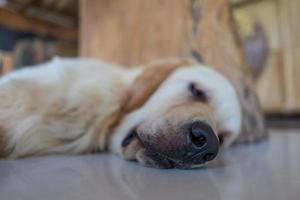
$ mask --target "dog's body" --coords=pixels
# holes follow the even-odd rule
[[[223,145],[228,146],[236,140],[243,129],[243,109],[240,98],[234,85],[227,79],[215,71],[209,68],[185,59],[175,59],[151,64],[152,66],[127,69],[111,64],[85,59],[55,59],[51,62],[32,68],[26,68],[4,76],[0,81],[0,156],[7,158],[16,158],[34,155],[53,154],[76,154],[111,150],[126,159],[136,159],[143,164],[158,167],[193,167],[203,163],[203,161],[186,160],[185,156],[189,153],[185,142],[182,143],[187,124],[198,120],[209,125],[216,135],[222,138]]]

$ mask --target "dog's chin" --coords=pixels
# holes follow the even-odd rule
[[[144,145],[142,140],[138,137],[138,133],[137,135],[134,129],[123,141],[122,144],[122,153],[124,158],[128,160],[136,160],[144,166],[157,168],[168,169],[174,168],[187,169],[199,168],[204,166],[204,163],[196,164],[192,164],[181,161],[175,160],[166,156],[162,153],[161,152],[157,152],[148,147],[148,148]]]
[[[176,168],[181,169],[190,169],[199,168],[204,166],[204,163],[195,165],[196,164],[183,163],[185,162],[175,160],[161,154],[145,148],[140,150],[139,150],[137,154],[137,158],[138,162],[146,166],[150,167],[166,169]]]

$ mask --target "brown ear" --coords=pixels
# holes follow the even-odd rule
[[[6,132],[0,125],[0,159],[3,158],[7,157],[9,153],[7,148],[8,144],[8,142],[7,138],[5,134],[6,134]]]
[[[240,82],[238,89],[237,87],[240,99],[242,111],[242,128],[241,133],[237,139],[236,139],[235,143],[247,143],[252,142],[259,141],[266,138],[268,135],[262,109],[261,106],[254,89],[253,82],[246,79],[245,79],[241,81]]]
[[[157,89],[166,78],[173,72],[177,69],[181,67],[186,67],[196,63],[196,62],[190,59],[182,59],[174,61],[167,61],[162,63],[151,64],[145,68],[141,75],[136,78],[132,86],[129,91],[128,98],[126,102],[124,107],[124,111],[129,112],[134,110],[142,106],[147,100]]]

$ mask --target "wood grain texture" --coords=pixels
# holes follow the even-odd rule
[[[297,0],[291,0],[287,1],[283,0],[279,0],[278,3],[280,8],[279,11],[279,17],[280,29],[282,45],[283,52],[284,78],[285,104],[284,108],[285,112],[300,112],[300,81],[299,77],[300,71],[300,26],[299,22],[300,14],[300,2]]]
[[[176,1],[168,0],[164,1],[156,0],[151,1],[141,0],[125,0],[127,1],[113,0],[108,1],[104,0],[80,0],[81,16],[81,34],[80,38],[81,46],[81,55],[83,56],[100,58],[125,65],[135,65],[149,62],[154,59],[168,57],[183,57],[190,56],[203,59],[205,63],[215,66],[220,69],[236,67],[246,72],[243,56],[237,34],[235,32],[233,26],[233,21],[228,2],[225,0],[186,0]]]
[[[175,56],[186,53],[189,50],[182,46],[187,42],[188,31],[188,23],[190,16],[190,1],[185,0],[176,2],[168,0],[166,1],[155,0],[151,1],[129,0],[123,1],[117,0],[105,1],[107,0],[89,1],[82,0],[80,5],[81,11],[81,51],[83,56],[100,57],[107,60],[128,65],[134,65],[144,63],[156,58]]]
[[[300,27],[299,23],[300,13],[300,1],[296,0],[272,0],[268,1],[266,0],[247,5],[241,8],[248,11],[255,19],[263,24],[265,29],[268,34],[270,49],[270,53],[266,69],[261,78],[257,84],[259,95],[265,110],[269,113],[300,113],[300,80],[298,77],[300,73]]]
[[[285,94],[284,91],[284,78],[283,69],[282,54],[283,54],[281,45],[280,40],[280,32],[279,19],[277,11],[279,9],[278,4],[274,1],[260,1],[252,4],[248,4],[235,10],[235,12],[242,12],[254,21],[259,22],[262,26],[267,36],[269,49],[268,59],[260,78],[256,81],[256,88],[258,92],[259,98],[262,103],[263,108],[266,112],[271,113],[283,111]]]

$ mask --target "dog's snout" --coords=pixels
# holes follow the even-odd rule
[[[197,121],[192,123],[188,139],[188,145],[190,146],[189,151],[189,155],[192,155],[191,160],[191,162],[196,163],[203,163],[214,159],[216,156],[218,152],[219,148],[219,142],[218,138],[211,127],[206,123],[199,121]]]
[[[208,123],[203,122],[199,120],[199,121],[190,122],[182,124],[176,133],[168,137],[166,137],[161,131],[164,129],[154,129],[158,131],[153,134],[147,134],[147,131],[151,130],[150,127],[139,126],[136,131],[136,136],[141,143],[148,152],[147,156],[151,155],[151,159],[153,159],[158,162],[163,162],[167,161],[168,167],[171,166],[179,168],[189,168],[200,165],[206,162],[213,160],[217,156],[219,149],[219,142],[218,138],[213,129]]]

